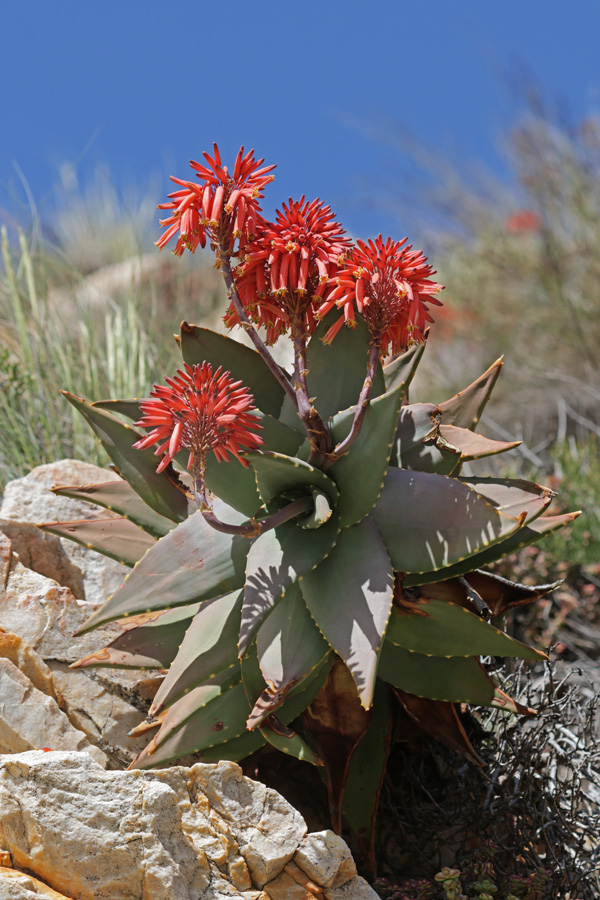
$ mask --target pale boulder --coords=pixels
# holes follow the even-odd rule
[[[90,484],[116,480],[120,477],[110,470],[77,460],[68,459],[39,466],[23,477],[6,484],[0,512],[0,518],[14,522],[39,524],[60,521],[112,517],[114,513],[85,502],[53,494],[51,487]],[[72,541],[60,538],[60,545],[71,564],[79,569],[83,578],[84,600],[96,603],[102,602],[119,587],[129,569],[124,566]],[[29,558],[28,566],[35,567],[35,559]],[[42,574],[49,574],[44,562]]]
[[[13,869],[0,867],[0,900],[73,900],[64,894],[58,892],[31,876]]]
[[[80,900],[297,900],[377,900],[377,895],[358,876],[350,877],[342,886],[329,888],[317,883],[302,868],[303,855],[297,851],[307,839],[303,818],[276,792],[243,776],[237,764],[226,762],[210,765],[178,766],[156,771],[105,771],[85,753],[64,752],[44,753],[37,751],[0,758],[0,847],[11,854],[13,867],[24,869],[68,897]],[[336,844],[335,851],[341,863],[337,873],[327,864],[327,880],[334,884],[349,854]]]
[[[145,678],[143,691],[138,692],[135,685],[141,673],[96,668],[69,670],[69,664],[107,644],[122,631],[120,626],[113,624],[88,635],[74,637],[74,632],[83,625],[96,606],[76,599],[68,589],[24,567],[11,551],[11,541],[0,535],[0,575],[5,572],[0,584],[0,655],[12,661],[39,691],[60,703],[59,717],[66,735],[68,723],[82,734],[81,748],[94,744],[100,748],[95,757],[118,767],[126,767],[145,745],[146,739],[129,739],[128,732],[144,720],[148,706]],[[53,743],[27,729],[26,709],[19,708],[18,716],[23,742],[19,744],[17,731],[10,746],[23,750],[33,746],[51,746],[55,749],[71,749],[77,744],[60,744],[55,735]],[[22,701],[33,707],[33,694]],[[10,722],[15,723],[16,712]]]

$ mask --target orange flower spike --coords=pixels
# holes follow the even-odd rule
[[[138,450],[157,444],[156,456],[165,453],[156,470],[162,473],[183,446],[190,451],[188,466],[197,466],[203,470],[208,452],[214,452],[218,461],[227,461],[231,452],[245,467],[249,464],[238,455],[243,450],[256,449],[265,442],[254,432],[263,428],[256,415],[252,394],[238,381],[234,381],[229,372],[223,372],[220,366],[215,372],[209,363],[205,362],[201,365],[186,365],[176,375],[165,379],[167,385],[155,385],[150,399],[140,402],[141,419],[135,425],[153,429],[133,445]]]
[[[331,342],[339,330],[342,322],[354,323],[354,305],[366,321],[372,337],[381,342],[381,354],[385,355],[391,347],[391,352],[396,353],[406,348],[409,340],[423,341],[426,324],[433,320],[427,304],[442,305],[436,295],[443,287],[430,279],[434,273],[423,254],[406,245],[406,238],[399,242],[385,241],[380,234],[374,243],[371,239],[366,243],[359,240],[347,258],[340,263],[340,271],[329,280],[330,291],[316,313],[320,318],[336,306],[344,309],[344,316],[327,333],[326,340]]]
[[[180,256],[184,249],[194,252],[198,244],[206,245],[206,229],[210,230],[211,240],[225,240],[227,245],[233,248],[233,241],[251,237],[255,232],[262,190],[274,177],[271,173],[275,166],[262,167],[263,159],[255,160],[252,149],[244,156],[242,147],[237,155],[232,176],[222,162],[218,146],[213,144],[213,157],[204,151],[203,155],[206,165],[191,160],[190,165],[202,183],[194,184],[171,176],[172,181],[185,189],[169,195],[170,203],[162,204],[158,208],[172,209],[176,220],[168,222],[168,233],[163,234],[156,244],[162,249],[177,233],[177,216],[181,217],[188,207],[195,207],[201,228],[190,241],[190,218],[186,219],[174,252]]]

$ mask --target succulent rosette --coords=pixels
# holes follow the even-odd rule
[[[481,660],[489,655],[539,660],[546,655],[506,635],[496,622],[508,608],[533,601],[554,587],[518,585],[488,572],[489,564],[568,524],[576,514],[545,515],[554,492],[528,481],[464,474],[463,463],[511,450],[517,444],[491,440],[475,430],[502,368],[499,360],[460,393],[437,404],[408,402],[408,389],[425,348],[425,330],[441,289],[423,255],[399,241],[348,242],[329,208],[320,202],[290,201],[272,224],[264,220],[257,201],[271,170],[241,150],[230,177],[216,148],[206,167],[196,167],[202,183],[175,193],[161,245],[179,233],[176,254],[209,236],[230,293],[229,323],[242,325],[256,349],[207,328],[182,323],[179,339],[184,367],[145,399],[87,401],[67,395],[98,435],[121,478],[100,485],[58,488],[57,492],[103,506],[119,516],[82,522],[47,524],[47,530],[81,542],[132,567],[123,584],[87,622],[82,632],[117,620],[124,631],[108,645],[75,665],[155,669],[164,676],[143,727],[150,741],[133,766],[156,767],[194,752],[203,761],[242,760],[266,744],[320,767],[329,791],[332,825],[339,831],[343,818],[358,837],[369,860],[377,803],[390,749],[405,720],[478,763],[461,722],[460,704],[496,706],[514,714],[530,712],[500,689]],[[263,325],[268,339],[292,340],[295,370],[288,373],[275,362],[257,329]]]

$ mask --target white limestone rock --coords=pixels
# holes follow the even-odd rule
[[[130,739],[127,733],[144,719],[149,700],[135,689],[140,673],[97,668],[69,670],[69,664],[104,646],[121,632],[120,626],[112,624],[87,635],[74,637],[74,633],[97,607],[74,598],[70,591],[53,581],[27,569],[11,553],[10,542],[0,534],[0,579],[0,629],[14,637],[7,642],[14,643],[16,635],[27,648],[18,654],[13,645],[12,656],[2,652],[2,642],[0,630],[0,656],[5,655],[30,679],[35,669],[35,686],[58,701],[63,713],[74,727],[90,742],[97,745],[110,759],[110,765],[127,766],[146,744],[145,738]],[[38,746],[53,746],[57,749],[67,749],[72,746],[43,740]],[[41,684],[43,665],[47,686]],[[25,742],[19,749],[31,746],[23,736]]]
[[[38,690],[29,679],[8,658],[0,658],[0,753],[20,753],[24,751],[46,747],[59,747],[65,750],[85,750],[102,765],[107,765],[108,759],[97,747],[92,746],[83,732],[73,727],[65,714],[59,707],[56,700]]]
[[[22,523],[26,522],[37,524],[48,522],[112,517],[113,513],[82,501],[55,495],[49,489],[56,486],[79,485],[115,480],[119,477],[110,470],[76,460],[62,460],[36,467],[29,474],[6,485],[2,504],[0,508],[0,518]],[[122,582],[128,569],[124,566],[74,542],[61,538],[60,543],[71,563],[79,568],[83,576],[85,599],[89,602],[102,603]]]
[[[32,751],[0,758],[0,861],[39,879],[56,891],[78,900],[342,900],[378,900],[377,895],[356,872],[346,843],[328,831],[307,836],[303,818],[276,792],[244,776],[236,763],[198,764],[151,771],[105,771],[87,753]],[[15,900],[38,900],[35,894],[16,895]],[[4,898],[0,875],[0,900]]]
[[[215,900],[222,898],[268,899],[252,876],[253,870],[278,875],[304,835],[305,827],[300,815],[273,791],[244,777],[235,763],[170,768],[158,771],[105,771],[85,753],[34,751],[0,758],[0,846],[9,851],[15,867],[28,870],[54,888],[82,900]],[[251,847],[247,843],[250,815],[257,814],[253,829],[260,828],[264,840]],[[285,813],[292,824],[280,832]],[[212,783],[211,800],[204,790],[207,783]],[[280,847],[280,859],[276,863],[273,848]],[[217,786],[222,786],[226,792],[222,797]]]
[[[244,777],[239,766],[224,762],[194,766],[197,782],[202,788],[211,806],[233,829],[240,846],[240,851],[245,858],[254,884],[261,887],[277,875],[292,858],[306,831],[304,819],[280,794],[264,785]]]
[[[357,872],[355,863],[348,847],[343,839],[330,830],[325,830],[320,832],[313,832],[305,837],[295,854],[294,861],[313,881],[326,888],[337,886],[345,883],[356,876]]]
[[[56,891],[29,875],[10,868],[0,867],[0,900],[72,900],[63,894]]]

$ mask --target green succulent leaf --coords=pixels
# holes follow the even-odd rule
[[[237,649],[237,639],[239,632],[243,591],[234,591],[223,596],[206,601],[200,605],[181,642],[175,658],[150,707],[150,714],[155,715],[174,702],[182,695],[221,672],[234,667],[238,664]]]
[[[204,327],[190,325],[186,322],[181,323],[181,350],[184,361],[190,365],[199,364],[205,361],[211,364],[214,370],[220,366],[225,370],[230,372],[234,379],[239,380],[252,392],[256,406],[264,412],[277,418],[281,410],[284,394],[283,389],[258,352],[230,338]]]
[[[400,408],[390,461],[391,465],[417,471],[434,472],[440,474],[450,474],[460,462],[460,453],[455,449],[444,446],[440,448],[436,444],[441,416],[440,408],[433,403],[414,403]]]
[[[440,404],[443,424],[472,429],[477,425],[501,371],[503,363],[501,357],[474,382],[454,396]]]
[[[95,484],[90,484],[82,486],[67,486],[52,488],[53,493],[58,495],[86,501],[110,510],[129,520],[155,538],[160,538],[169,532],[174,526],[173,520],[163,516],[156,512],[144,502],[136,491],[124,480]]]
[[[393,571],[389,558],[377,529],[369,518],[340,531],[336,545],[324,561],[316,569],[302,577],[301,588],[307,607],[327,641],[345,663],[353,676],[363,708],[369,708],[372,702],[378,658],[391,610],[393,590]]]
[[[387,393],[402,385],[407,390],[413,378],[417,368],[421,360],[426,346],[425,342],[413,344],[407,351],[394,359],[383,367],[383,373],[385,381],[385,386]]]
[[[371,720],[367,729],[352,753],[342,800],[342,812],[358,842],[366,862],[373,870],[375,861],[374,854],[375,825],[380,796],[392,739],[394,721],[390,704],[387,685],[378,679],[376,686]]]
[[[362,320],[358,320],[355,328],[343,327],[330,345],[323,344],[323,338],[329,329],[343,313],[336,309],[331,311],[319,324],[309,342],[307,350],[308,387],[311,397],[315,397],[315,405],[323,421],[356,404],[362,388],[365,377],[370,347],[370,337],[368,328]],[[371,397],[376,397],[385,392],[385,385],[382,368],[378,365],[373,385]]]
[[[381,653],[378,676],[393,686],[416,696],[442,701],[470,703],[477,705],[497,707],[513,712],[526,712],[527,710],[510,698],[495,685],[476,657],[463,657],[444,658],[415,653],[395,645],[386,640]]]
[[[128,566],[132,567],[157,543],[154,539],[127,519],[120,517],[103,519],[94,519],[66,522],[45,523],[38,526],[43,531],[71,540]]]
[[[245,653],[262,622],[290,587],[302,576],[316,567],[330,552],[339,534],[339,517],[335,509],[330,518],[318,529],[302,529],[292,521],[265,532],[254,541],[248,555],[239,645],[240,656]]]
[[[306,607],[299,586],[295,583],[289,589],[258,630],[256,641],[259,664],[265,682],[276,691],[294,686],[304,681],[321,663],[329,650],[329,645],[319,631]]]
[[[92,407],[105,410],[111,413],[116,413],[125,417],[133,421],[140,419],[141,417],[140,403],[150,398],[133,398],[129,399],[110,399],[91,402]]]
[[[429,473],[412,471],[390,467],[379,499],[371,514],[381,534],[395,570],[405,573],[446,571],[448,567],[507,537],[521,526],[518,519],[504,515],[483,497],[459,480]]]
[[[183,521],[188,515],[188,501],[186,495],[167,477],[167,471],[157,474],[157,459],[152,449],[137,450],[131,445],[144,435],[108,413],[67,392],[63,392],[66,398],[86,419],[96,434],[119,473],[154,511],[175,522]]]
[[[313,511],[298,521],[301,528],[315,529],[319,528],[331,517],[332,509],[327,495],[315,488],[311,488],[311,493],[314,505]]]
[[[316,766],[323,766],[323,761],[312,747],[295,731],[272,717],[271,717],[260,727],[260,732],[266,741],[281,752]]]
[[[338,507],[340,514],[340,523],[342,527],[350,526],[364,518],[372,508],[380,495],[389,462],[393,439],[404,390],[400,386],[390,393],[383,394],[370,402],[366,410],[360,434],[347,455],[343,456],[331,466],[329,473],[341,492]],[[335,444],[341,443],[350,431],[357,407],[353,407],[333,417],[330,423],[330,429]]]
[[[78,633],[84,633],[113,620],[168,607],[176,607],[222,595],[243,587],[245,563],[250,545],[248,538],[226,534],[214,530],[204,519],[201,512],[197,511],[152,546],[117,590],[98,611],[94,613]],[[213,506],[219,519],[239,525],[244,518],[217,500]]]
[[[521,479],[464,477],[460,479],[484,497],[503,514],[518,518],[525,515],[524,523],[527,524],[542,514],[549,505],[555,494],[552,490],[538,484]]]
[[[406,576],[403,583],[405,587],[425,584],[432,581],[444,580],[459,576],[484,567],[531,544],[571,523],[581,513],[575,512],[556,516],[542,516],[520,528],[505,539],[477,553],[471,557],[449,566],[440,573],[433,572]]]
[[[217,496],[232,507],[250,517],[255,515],[262,505],[262,501],[258,492],[255,474],[252,468],[243,467],[237,459],[233,458],[220,463],[211,452],[207,460],[206,471],[206,482],[209,489]],[[265,443],[263,449],[293,456],[299,448],[302,439],[298,433],[269,415],[261,414],[260,419],[262,426],[261,436]],[[187,459],[187,453],[182,461],[183,465]]]
[[[159,731],[131,765],[140,768],[159,765],[192,753],[218,747],[246,734],[246,722],[250,709],[243,684],[239,680],[239,670],[236,677],[222,672],[208,683],[193,689],[167,710]],[[265,741],[261,736],[258,746]],[[222,748],[218,758],[223,758]]]
[[[225,759],[236,762],[244,759],[252,754],[262,747],[267,743],[260,731],[248,732],[237,738],[215,746],[211,748],[205,748],[197,753],[198,761],[205,763],[211,763],[218,762]]]
[[[520,442],[493,441],[466,428],[443,424],[441,407],[428,403],[418,403],[405,406],[400,410],[393,448],[390,460],[391,464],[403,468],[446,475],[454,473],[464,461],[480,458],[506,451],[518,446]]]
[[[134,669],[155,669],[167,668],[175,658],[188,627],[198,611],[200,604],[193,604],[169,610],[164,610],[127,619],[126,630],[106,647],[86,656],[72,665],[71,668],[100,667],[112,667]]]
[[[316,488],[326,494],[331,504],[335,506],[339,497],[339,492],[333,481],[319,469],[300,459],[269,451],[255,451],[251,453],[243,454],[251,464],[255,472],[257,484],[261,499],[267,506],[282,495],[291,494],[298,492],[310,495],[312,488]]]
[[[444,657],[494,656],[512,657],[537,660],[546,659],[546,655],[512,638],[463,607],[454,603],[437,600],[422,599],[416,602],[405,602],[401,608],[393,608],[385,640],[402,648],[429,656]]]

